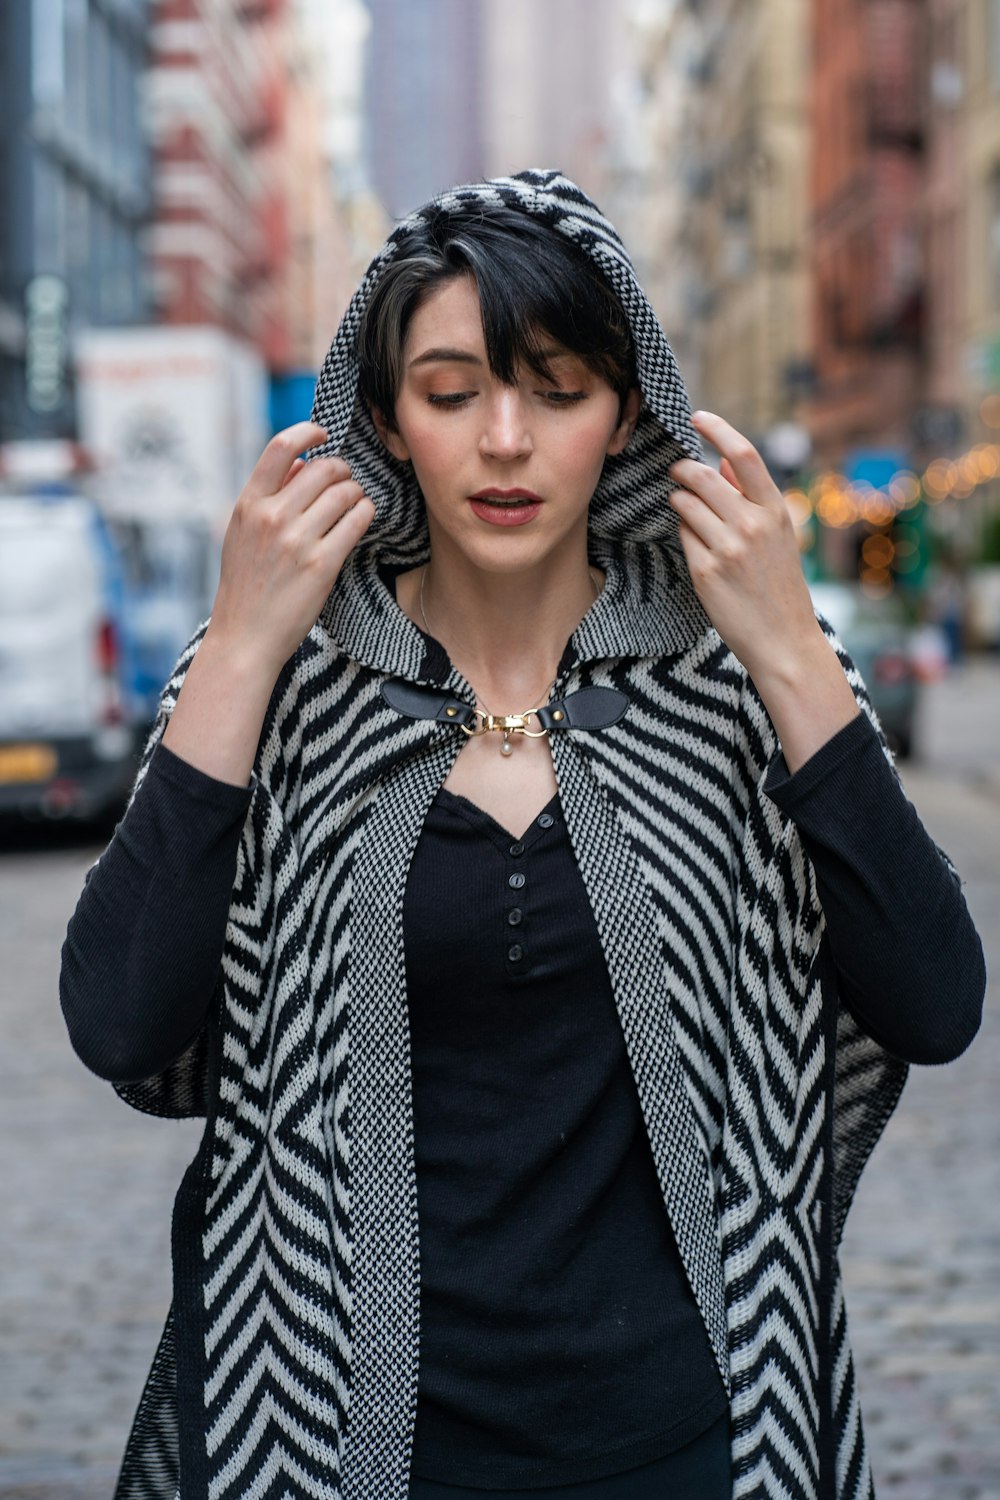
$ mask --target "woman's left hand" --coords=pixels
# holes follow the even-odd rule
[[[680,538],[697,594],[716,630],[753,677],[816,645],[817,636],[822,637],[802,570],[794,527],[782,495],[755,447],[719,415],[703,411],[692,414],[693,426],[722,454],[720,471],[692,459],[682,458],[670,466],[670,476],[680,487],[668,497],[679,518]]]

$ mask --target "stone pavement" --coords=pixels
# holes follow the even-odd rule
[[[4,1045],[0,1057],[0,1232],[4,1244],[0,1307],[0,1495],[9,1500],[106,1500],[111,1494],[122,1449],[169,1301],[169,1228],[173,1191],[197,1145],[198,1124],[150,1120],[127,1108],[73,1057],[57,1007],[59,946],[94,851],[52,847],[0,857],[0,950],[6,955],[2,967]]]
[[[106,1500],[169,1299],[169,1223],[172,1194],[197,1144],[198,1124],[149,1120],[126,1108],[72,1057],[56,1004],[59,946],[94,850],[74,841],[46,839],[0,853],[0,1007],[5,1035],[0,1055],[0,1231],[3,1247],[0,1313],[0,1500]],[[983,1032],[966,1056],[944,1069],[914,1069],[899,1108],[864,1178],[847,1230],[843,1258],[862,1395],[880,1500],[1000,1500],[1000,874],[1000,782],[993,773],[1000,744],[1000,663],[985,663],[935,687],[927,697],[924,761],[904,778],[932,832],[960,867],[988,952],[993,980]]]
[[[927,691],[917,733],[920,760],[903,768],[906,787],[932,834],[960,868],[971,908],[983,939],[990,979],[982,1031],[967,1054],[944,1069],[913,1068],[900,1104],[864,1175],[846,1232],[842,1258],[863,1407],[879,1496],[905,1500],[1000,1500],[1000,660],[977,658]]]
[[[982,1031],[966,1055],[944,1068],[912,1068],[903,1097],[863,1177],[847,1227],[842,1258],[862,1402],[879,1496],[907,1500],[1000,1500],[1000,919],[1000,801],[913,769],[904,779],[930,830],[962,871],[970,906],[984,940],[991,981]]]

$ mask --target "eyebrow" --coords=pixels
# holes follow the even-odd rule
[[[456,362],[477,365],[481,365],[482,361],[468,350],[444,347],[435,347],[425,351],[410,362],[410,368],[434,362]]]
[[[436,362],[454,362],[480,366],[484,362],[468,350],[446,347],[435,347],[425,351],[410,361],[410,368]],[[562,358],[573,358],[572,352],[555,346],[538,351],[541,358],[546,361],[552,361]]]

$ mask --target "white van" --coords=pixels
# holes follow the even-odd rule
[[[0,812],[56,817],[92,818],[120,807],[134,778],[142,717],[130,691],[132,646],[127,625],[127,584],[117,548],[95,504],[72,490],[61,493],[0,494]]]

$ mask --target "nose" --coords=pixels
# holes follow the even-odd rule
[[[485,420],[479,443],[479,449],[482,456],[508,460],[526,456],[533,450],[527,410],[520,391],[514,387],[498,385],[484,406]]]

